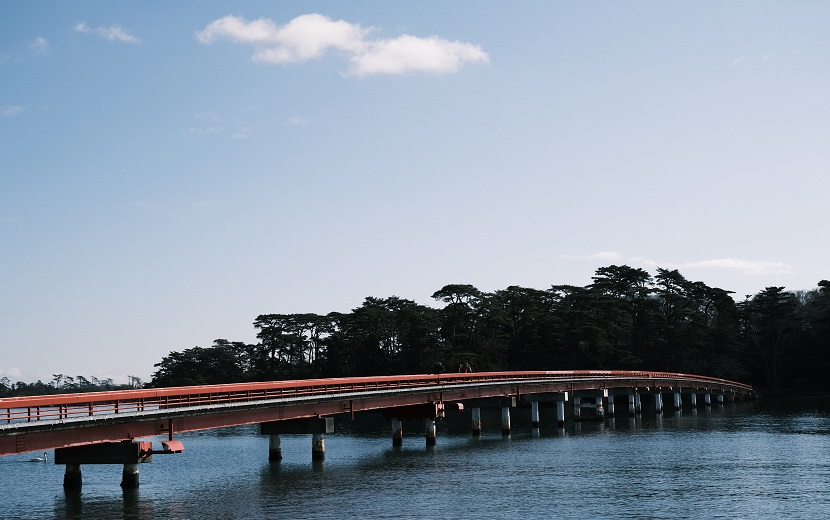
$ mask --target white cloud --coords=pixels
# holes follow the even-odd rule
[[[729,258],[716,259],[690,262],[679,264],[677,268],[689,269],[700,268],[712,268],[719,269],[734,270],[746,275],[753,276],[785,274],[793,274],[793,266],[789,264],[778,262],[745,260]]]
[[[728,258],[713,259],[697,261],[681,262],[659,262],[646,257],[634,256],[624,260],[628,264],[649,269],[654,269],[658,267],[666,269],[688,270],[695,269],[715,269],[736,271],[747,276],[757,276],[791,274],[795,271],[792,265],[780,262],[747,260]],[[605,262],[618,262],[624,259],[623,255],[617,252],[601,252],[596,254],[579,256],[561,255],[561,259],[571,261],[598,260]]]
[[[4,117],[13,117],[18,115],[22,113],[25,109],[24,107],[17,105],[9,105],[4,107],[0,110],[0,114]]]
[[[350,73],[360,76],[375,74],[403,74],[414,72],[444,73],[457,71],[464,63],[487,62],[490,58],[479,46],[456,41],[450,41],[434,36],[423,38],[407,35],[403,35],[393,39],[374,42],[366,52],[352,56]]]
[[[5,369],[0,368],[0,377],[8,377],[12,382],[21,381],[23,374],[21,370],[17,368],[13,368]]]
[[[409,35],[403,35],[393,39],[369,40],[368,36],[372,30],[341,20],[334,20],[319,14],[305,14],[297,17],[281,27],[266,18],[250,21],[234,16],[226,16],[212,22],[196,35],[200,42],[207,44],[220,40],[225,40],[255,46],[252,59],[258,62],[278,64],[296,63],[321,58],[330,50],[342,52],[351,56],[350,74],[360,76],[376,74],[403,74],[413,72],[447,73],[457,71],[464,63],[487,62],[490,57],[478,46],[456,41],[449,41],[436,36],[421,38]]]
[[[734,60],[733,61],[731,65],[733,67],[739,67],[745,65],[746,61],[743,57],[739,57]]]
[[[344,21],[334,21],[327,17],[317,14],[307,14],[295,18],[283,27],[276,26],[271,20],[265,19],[250,21],[234,16],[227,16],[210,23],[197,36],[199,41],[207,44],[223,39],[259,47],[253,57],[254,61],[270,63],[288,63],[305,61],[321,57],[330,49],[352,52],[358,52],[367,45],[363,40],[369,31]]]
[[[104,38],[110,41],[138,44],[142,41],[124,29],[117,25],[105,27],[90,28],[85,22],[81,22],[75,25],[75,31],[78,32],[88,34],[95,34]]]
[[[30,49],[36,53],[40,54],[44,54],[48,52],[50,47],[49,43],[44,37],[38,37],[30,43]]]

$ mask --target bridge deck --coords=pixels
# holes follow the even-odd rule
[[[417,404],[503,396],[514,396],[567,391],[612,389],[653,392],[670,390],[732,392],[738,395],[752,395],[752,387],[737,382],[697,375],[659,372],[622,371],[536,371],[532,372],[498,372],[341,378],[264,382],[37,396],[0,399],[0,455],[108,441],[128,440],[166,434],[172,440],[174,432],[180,432],[297,418],[323,416]]]

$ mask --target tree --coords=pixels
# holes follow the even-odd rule
[[[794,293],[784,291],[784,287],[768,287],[744,304],[745,320],[745,341],[756,365],[756,371],[761,377],[767,390],[773,394],[778,394],[783,375],[789,363],[794,357],[801,327],[798,322],[798,302]]]
[[[246,350],[245,345],[239,342],[233,343],[223,339],[216,339],[212,348],[195,347],[179,352],[172,352],[163,358],[161,362],[153,365],[158,368],[148,386],[158,387],[202,385],[241,382],[246,380],[244,369],[244,357]]]
[[[653,318],[657,311],[655,299],[651,298],[652,290],[652,277],[643,269],[612,265],[607,267],[597,269],[588,288],[594,298],[599,310],[604,314],[603,320],[607,325],[606,333],[607,343],[612,358],[616,358],[624,364],[640,364],[645,361],[646,366],[654,366],[656,361],[651,334],[653,323]]]
[[[396,374],[410,372],[425,372],[436,359],[437,341],[437,315],[435,310],[398,297],[393,296],[385,299],[367,297],[362,306],[347,314],[336,314],[336,327],[326,341],[327,349],[327,370],[333,375],[369,375]]]

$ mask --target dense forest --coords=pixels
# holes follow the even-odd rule
[[[395,296],[384,298],[367,297],[361,306],[348,313],[310,314],[262,314],[254,322],[259,342],[254,344],[217,339],[211,347],[195,347],[163,357],[148,386],[154,387],[285,379],[431,372],[434,363],[441,362],[450,371],[465,361],[478,371],[505,370],[640,369],[693,373],[750,382],[763,394],[826,389],[830,346],[830,282],[823,280],[811,291],[788,292],[782,287],[770,287],[737,303],[728,291],[685,279],[677,270],[658,269],[654,277],[643,269],[613,265],[598,269],[586,287],[561,285],[542,290],[513,286],[490,293],[465,284],[446,285],[431,296],[444,307],[437,309]]]

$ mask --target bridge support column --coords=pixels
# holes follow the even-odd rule
[[[635,394],[633,393],[629,393],[628,396],[628,411],[629,415],[635,415],[635,409],[636,411],[635,402]]]
[[[676,390],[674,393],[674,407],[675,411],[680,411],[682,408],[682,396],[680,390]]]
[[[437,442],[436,422],[435,418],[424,418],[425,426],[425,437],[427,446],[435,446]]]
[[[134,489],[138,487],[138,463],[152,462],[152,442],[135,442],[128,441],[124,442],[107,442],[62,448],[56,448],[55,453],[55,464],[65,464],[64,487],[68,489],[80,489],[82,484],[81,464],[123,464],[123,469],[121,486],[127,489]]]
[[[312,433],[312,460],[323,460],[325,457],[325,450],[324,433]]]
[[[395,418],[392,421],[392,442],[393,446],[402,446],[403,438],[402,420]]]
[[[690,399],[691,401],[691,405],[693,408],[697,408],[697,395],[696,391],[693,391],[691,394]]]
[[[125,489],[137,489],[139,486],[139,469],[138,464],[124,464],[122,474],[121,487]]]
[[[607,394],[607,390],[599,392],[595,400],[595,406],[596,414],[598,418],[605,418],[605,412],[603,400],[605,399],[603,394]]]
[[[662,414],[663,412],[663,408],[662,395],[660,391],[658,389],[658,391],[655,395],[655,413],[658,414]]]
[[[724,394],[721,392],[720,391],[717,395],[717,401],[719,405],[723,405],[724,401]]]
[[[539,407],[539,401],[531,401],[531,424],[532,428],[539,428],[540,424]]]
[[[613,392],[608,392],[608,396],[607,417],[614,417],[615,415],[615,409],[614,396]]]
[[[269,461],[278,461],[282,460],[281,443],[281,438],[279,434],[270,434],[269,439]]]
[[[557,412],[557,423],[558,427],[563,427],[565,423],[565,401],[561,400],[556,402]]]
[[[581,397],[578,397],[574,396],[573,401],[573,415],[575,420],[579,420],[581,417]]]
[[[74,490],[81,489],[82,485],[82,479],[81,464],[66,464],[63,485],[65,489],[70,489]]]
[[[509,435],[511,431],[510,416],[510,406],[502,406],[502,435]]]
[[[481,411],[480,407],[472,407],[472,436],[480,436],[482,427],[481,420]]]
[[[334,417],[313,417],[269,422],[260,424],[260,433],[270,435],[269,442],[269,460],[274,461],[281,460],[280,434],[312,434],[312,460],[323,460],[325,451],[324,444],[324,434],[334,433]]]
[[[642,407],[641,396],[639,392],[635,392],[634,396],[635,402],[635,413],[638,414],[642,414]]]
[[[704,395],[704,403],[706,407],[710,407],[712,403],[711,400],[711,394],[708,390]]]

